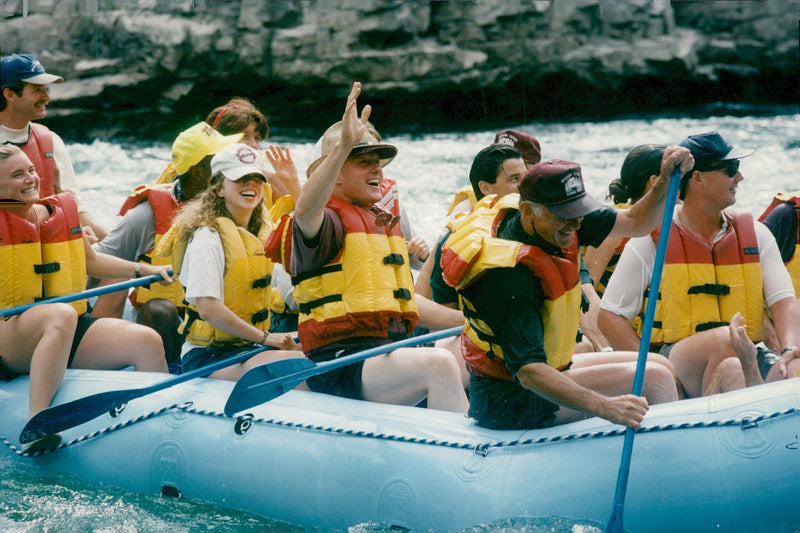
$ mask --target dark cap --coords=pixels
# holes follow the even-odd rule
[[[528,167],[541,161],[541,150],[539,141],[533,136],[523,132],[508,129],[498,132],[495,137],[494,143],[511,145],[519,151],[523,160]]]
[[[47,73],[39,61],[32,54],[14,54],[4,57],[0,61],[0,86],[6,86],[21,81],[32,84],[43,85],[62,82],[63,78],[59,76]]]
[[[680,142],[680,146],[684,147],[689,149],[695,161],[694,169],[703,169],[714,163],[721,161],[735,159],[739,159],[750,156],[755,151],[749,151],[737,149],[723,139],[721,135],[716,132],[709,132],[690,136]]]
[[[548,160],[534,165],[529,168],[519,186],[521,199],[545,205],[551,211],[558,216],[565,219],[573,219],[582,217],[600,208],[600,204],[586,194],[580,167],[577,163],[561,160]]]

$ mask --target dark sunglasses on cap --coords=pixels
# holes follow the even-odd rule
[[[735,177],[739,169],[740,163],[739,159],[731,159],[710,164],[702,168],[695,169],[702,172],[717,171],[721,171],[731,178]]]

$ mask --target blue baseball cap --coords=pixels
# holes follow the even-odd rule
[[[44,68],[38,60],[31,54],[15,54],[4,57],[0,60],[0,88],[21,81],[32,84],[43,85],[62,82],[63,78],[59,76],[46,73]]]
[[[755,152],[736,148],[725,140],[718,132],[708,132],[690,136],[680,142],[680,146],[684,147],[689,149],[695,161],[695,169],[703,169],[717,162],[735,159],[740,159],[751,155]]]

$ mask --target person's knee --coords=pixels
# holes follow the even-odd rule
[[[648,363],[645,368],[645,385],[647,390],[645,394],[649,402],[653,404],[678,400],[678,392],[676,378],[670,369],[662,364],[654,363]]]
[[[47,329],[53,328],[58,330],[59,332],[73,334],[77,326],[78,318],[77,311],[71,305],[64,303],[53,304],[48,314],[47,320],[41,323]]]
[[[430,370],[440,377],[445,377],[453,375],[460,377],[460,369],[454,355],[448,350],[444,348],[429,348],[426,353],[426,357]]]
[[[133,363],[137,371],[157,371],[166,372],[167,367],[163,342],[161,336],[153,328],[137,325],[132,325],[135,329],[134,333],[136,340],[137,351],[138,355]]]

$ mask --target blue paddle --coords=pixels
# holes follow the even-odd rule
[[[462,326],[457,327],[408,338],[388,344],[365,350],[318,364],[308,359],[297,358],[281,360],[257,366],[249,370],[238,380],[225,405],[224,412],[229,416],[259,404],[265,403],[293,389],[308,378],[341,367],[359,362],[375,356],[385,354],[404,347],[414,346],[461,334]]]
[[[0,311],[0,317],[5,318],[19,314],[37,305],[56,303],[66,303],[123,290],[131,288],[150,284],[164,279],[160,274],[145,277],[132,279],[122,282],[66,295],[39,300],[31,303],[13,307]],[[172,275],[172,271],[168,270],[169,274]]]
[[[20,436],[20,442],[24,444],[73,427],[89,421],[103,414],[132,400],[173,386],[196,378],[205,377],[217,371],[236,364],[244,362],[261,352],[273,348],[265,346],[260,346],[256,348],[218,362],[157,383],[147,387],[103,392],[47,408],[33,416],[24,427]]]
[[[661,278],[669,237],[674,207],[678,194],[681,173],[679,166],[673,172],[669,186],[659,237],[654,266],[645,313],[635,375],[632,390],[632,394],[640,396],[642,392],[647,355],[649,351],[651,332],[654,320],[654,315],[660,287]],[[623,513],[635,433],[629,426],[626,430],[611,517],[605,529],[605,533],[623,533]]]

